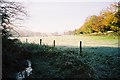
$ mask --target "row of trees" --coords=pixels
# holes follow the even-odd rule
[[[100,12],[100,14],[98,16],[94,15],[91,16],[87,18],[85,22],[82,26],[83,27],[78,28],[80,29],[75,30],[75,34],[90,33],[94,33],[94,32],[98,33],[99,32],[103,33],[109,31],[114,31],[115,32],[120,31],[120,3],[113,3],[115,4],[111,4],[106,10]]]

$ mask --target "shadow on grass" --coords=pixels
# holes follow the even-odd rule
[[[98,54],[109,55],[114,56],[112,55],[120,56],[120,52],[119,54],[120,51],[120,48],[118,47],[106,47],[100,46],[96,47],[84,46],[83,45],[82,50],[83,52],[92,53]],[[77,50],[79,53],[80,49],[79,51],[80,48],[76,46],[56,46],[56,48],[63,50],[67,49],[72,50]]]
[[[120,60],[120,48],[114,47],[91,47],[87,46],[89,47],[84,47],[82,48],[82,52],[79,58],[82,62],[89,65],[94,70],[97,77],[98,78],[120,78],[120,62],[119,64]],[[57,46],[57,48],[62,50],[62,49],[70,51],[70,50],[74,50],[72,51],[77,53],[75,54],[78,55],[80,54],[79,49],[80,48],[76,47],[71,46],[73,47],[67,46],[69,47],[65,46]]]
[[[37,52],[37,54],[42,53],[42,52],[46,54],[42,55],[39,55],[39,58],[38,55],[36,60],[34,56],[34,60],[33,58],[34,71],[32,77],[33,78],[46,78],[44,77],[51,78],[62,78],[60,79],[69,78],[92,78],[96,79],[105,78],[118,78],[120,77],[119,73],[120,67],[119,69],[120,64],[119,63],[120,59],[119,56],[120,56],[119,52],[119,48],[111,47],[84,47],[82,48],[82,52],[83,53],[79,54],[79,48],[74,46],[62,46],[50,47],[49,45],[49,50],[47,45],[41,52]],[[51,56],[50,55],[54,53],[58,53]],[[43,51],[46,50],[46,52]],[[47,47],[47,51],[46,49]]]
[[[14,46],[7,46],[8,50],[4,49],[4,53],[6,53],[8,58],[7,58],[9,62],[9,65],[6,63],[8,62],[3,62],[7,64],[3,65],[8,68],[9,68],[8,66],[11,65],[13,65],[10,69],[13,70],[15,62],[14,64],[14,60],[15,61],[17,62],[17,58],[21,58],[18,60],[26,59],[30,59],[32,63],[33,73],[28,79],[29,80],[29,78],[50,78],[50,79],[55,78],[65,79],[66,78],[91,78],[95,79],[104,78],[118,78],[120,77],[119,73],[120,68],[118,67],[120,66],[119,61],[120,61],[119,54],[119,48],[105,47],[84,47],[83,46],[81,55],[79,55],[79,49],[78,47],[66,46],[56,46],[55,48],[50,46],[44,45],[33,44],[25,43],[19,43]],[[6,61],[6,57],[5,55],[4,58],[5,56],[4,61]],[[19,66],[19,65],[20,64],[16,65]],[[11,64],[12,61],[13,63]],[[14,52],[14,56],[13,54]],[[5,71],[6,73],[6,70]]]

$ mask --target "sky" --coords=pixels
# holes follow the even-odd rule
[[[115,2],[115,0],[105,0],[107,1],[101,0],[102,1],[98,0],[96,2],[92,0],[83,1],[83,2],[79,0],[48,0],[19,0],[25,2],[26,6],[25,6],[27,11],[28,11],[29,18],[25,21],[24,26],[25,24],[26,28],[32,31],[39,32],[59,32],[61,33],[65,31],[78,29],[79,28],[82,26],[85,21],[86,18],[93,15],[98,15],[100,11],[101,11],[107,8],[111,3]]]

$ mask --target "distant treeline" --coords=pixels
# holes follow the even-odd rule
[[[120,4],[118,3],[114,3],[112,4],[104,10],[99,13],[99,15],[93,15],[89,17],[86,18],[88,19],[86,19],[84,24],[78,29],[77,28],[74,32],[73,30],[74,34],[80,34],[95,33],[102,33],[110,31],[115,32],[116,32],[120,31]]]

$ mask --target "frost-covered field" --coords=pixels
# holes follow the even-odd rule
[[[77,53],[79,53],[79,42],[82,41],[82,56],[79,57],[79,59],[83,61],[83,62],[87,64],[94,70],[96,75],[99,78],[97,79],[102,78],[120,78],[120,62],[119,64],[120,60],[120,54],[119,52],[120,48],[118,46],[118,37],[116,36],[51,36],[49,37],[22,37],[19,39],[23,42],[25,42],[27,38],[28,40],[28,42],[33,43],[38,43],[39,45],[39,39],[42,39],[42,44],[49,45],[53,46],[53,40],[57,41],[56,42],[56,47],[64,51],[66,51],[66,50],[72,54],[72,56]]]
[[[70,46],[79,47],[79,43],[81,40],[83,44],[81,44],[85,47],[86,46],[94,47],[95,46],[99,47],[97,46],[110,47],[118,47],[118,37],[103,36],[76,36],[73,35],[69,36],[55,36],[41,37],[20,37],[19,39],[23,42],[27,41],[25,40],[28,39],[28,42],[31,43],[38,43],[39,45],[39,40],[42,39],[42,44],[49,45],[53,45],[53,40],[57,41],[56,42],[56,46]]]

